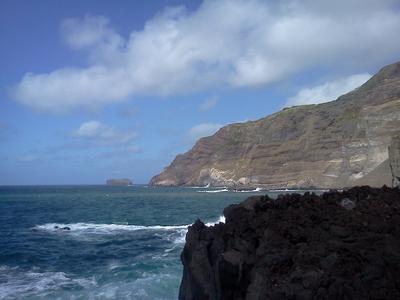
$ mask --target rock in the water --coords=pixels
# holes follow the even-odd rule
[[[390,165],[392,173],[392,184],[394,187],[400,185],[400,136],[399,136],[392,138],[392,142],[389,148],[389,155]]]
[[[56,225],[55,227],[54,225],[54,229],[63,230],[67,230],[67,231],[71,230],[71,228],[67,226],[63,227],[60,227]]]
[[[132,181],[128,179],[124,178],[120,179],[108,179],[106,182],[107,185],[112,186],[127,186],[132,185]]]
[[[230,206],[223,211],[227,221],[208,228],[200,220],[190,227],[186,237],[186,244],[181,256],[184,268],[179,300],[208,299],[336,299],[400,299],[400,189],[359,187],[342,192],[329,192],[319,196],[307,193],[303,195],[296,194],[280,196],[276,201],[267,196],[253,197],[241,204]],[[343,205],[352,209],[343,209]]]

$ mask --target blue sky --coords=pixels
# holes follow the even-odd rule
[[[170,163],[175,156],[190,149],[198,138],[212,134],[223,125],[260,118],[275,112],[286,106],[329,101],[363,83],[382,66],[400,60],[400,16],[399,1],[349,0],[332,3],[311,1],[111,1],[4,1],[0,2],[1,71],[0,76],[0,184],[102,184],[107,178],[128,177],[136,183],[144,183]]]

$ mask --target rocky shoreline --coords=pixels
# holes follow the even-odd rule
[[[400,188],[380,188],[356,187],[342,192],[327,192],[320,196],[308,193],[301,194],[282,195],[276,200],[263,196],[250,197],[243,203],[227,207],[224,212],[227,221],[208,228],[199,220],[189,227],[185,246],[181,256],[184,267],[179,299],[400,299]]]

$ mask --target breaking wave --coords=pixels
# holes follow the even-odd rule
[[[226,188],[222,189],[216,190],[208,190],[196,191],[199,193],[217,193],[224,192],[228,192],[230,191]]]
[[[27,271],[22,270],[18,267],[11,267],[3,265],[4,266],[0,266],[0,299],[27,297],[32,297],[45,294],[50,291],[62,288],[71,288],[73,285],[81,288],[94,288],[97,284],[94,279],[82,278],[73,278],[63,272],[40,272],[34,269]]]
[[[179,225],[165,226],[159,225],[151,226],[133,225],[111,224],[82,223],[72,223],[68,224],[56,223],[47,223],[42,225],[38,225],[33,229],[43,230],[53,232],[62,232],[60,231],[75,233],[80,233],[103,234],[111,234],[119,232],[134,231],[150,230],[163,231],[169,231],[187,228],[190,225]]]
[[[164,238],[176,244],[180,244],[185,242],[185,237],[189,226],[193,224],[181,225],[160,225],[148,226],[138,225],[116,224],[107,224],[85,223],[45,223],[47,224],[37,225],[32,229],[37,230],[44,231],[56,234],[61,233],[78,237],[100,235],[108,235],[139,231],[148,231],[156,233],[170,233]],[[207,226],[213,226],[221,222],[225,223],[225,216],[220,216],[218,220],[214,222],[208,222],[204,224]]]

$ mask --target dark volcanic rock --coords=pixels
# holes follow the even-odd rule
[[[223,211],[227,222],[218,224],[213,227],[207,227],[199,220],[189,228],[184,249],[181,256],[184,267],[183,277],[180,289],[180,299],[360,299],[400,299],[400,189],[359,187],[342,192],[329,192],[319,196],[307,193],[303,195],[296,194],[280,196],[276,201],[266,196],[250,198],[240,204],[230,206]]]

